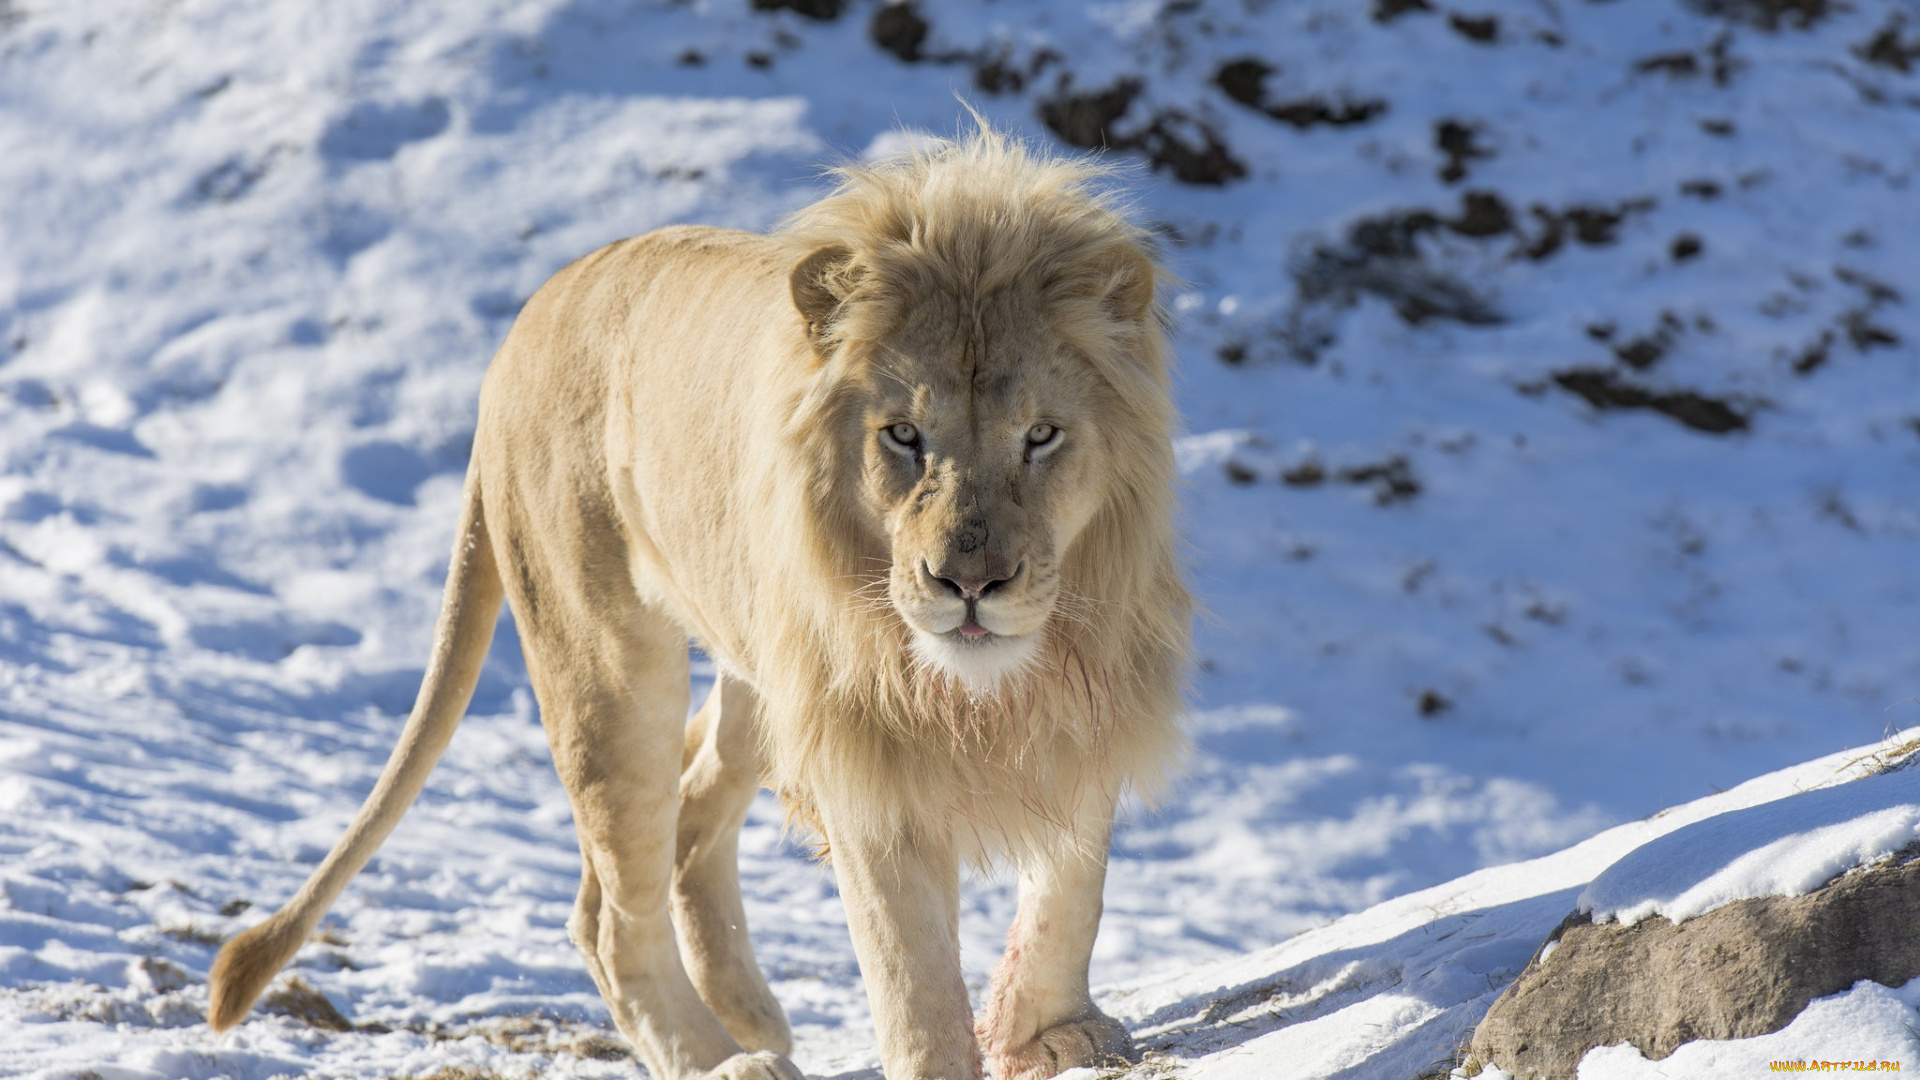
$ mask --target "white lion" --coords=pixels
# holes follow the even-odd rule
[[[467,705],[503,598],[510,602],[583,852],[582,885],[570,929],[619,1026],[656,1078],[795,1078],[788,1024],[750,953],[737,876],[737,830],[762,783],[823,837],[841,888],[888,1075],[898,1080],[979,1078],[984,1052],[999,1079],[1033,1078],[1132,1054],[1128,1032],[1093,1004],[1087,983],[1115,802],[1125,785],[1151,785],[1181,744],[1175,721],[1191,614],[1175,555],[1168,348],[1154,299],[1158,272],[1145,234],[1115,211],[1095,165],[1052,158],[987,131],[840,174],[840,187],[773,235],[674,227],[613,244],[563,269],[528,302],[487,374],[451,571],[428,674],[397,749],[347,833],[288,906],[225,947],[212,970],[212,1026],[234,1026],[414,800]],[[977,1026],[959,968],[957,934],[959,865],[1004,858],[1020,869],[1019,911]],[[687,723],[689,639],[714,657],[722,673],[703,709]]]

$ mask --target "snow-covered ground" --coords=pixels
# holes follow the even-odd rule
[[[420,803],[293,969],[362,1029],[343,1033],[269,1013],[217,1038],[199,1020],[215,942],[284,900],[339,832],[385,758],[424,663],[482,369],[521,301],[557,266],[607,240],[682,220],[762,228],[820,192],[819,166],[959,124],[958,91],[998,125],[1043,139],[1104,140],[1143,163],[1131,185],[1176,270],[1192,573],[1204,605],[1189,774],[1163,807],[1134,809],[1119,834],[1095,976],[1147,1045],[1198,1075],[1400,1077],[1443,1068],[1474,1019],[1607,863],[1677,822],[1738,804],[1750,776],[1775,796],[1834,778],[1833,753],[1920,721],[1920,259],[1920,10],[1904,0],[1374,0],[920,4],[586,0],[290,3],[4,0],[0,30],[0,1075],[129,1077],[632,1075],[565,931],[578,857],[508,624],[469,717]],[[770,800],[755,808],[741,851],[755,938],[811,1073],[832,1077],[873,1067],[866,1009],[829,874],[807,862]],[[1762,1059],[1920,1057],[1906,1028],[1920,991],[1861,989],[1746,1050],[1697,1044],[1675,1076],[1747,1076]],[[983,980],[1012,906],[1004,881],[968,888],[963,960]]]

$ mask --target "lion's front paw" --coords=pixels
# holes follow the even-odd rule
[[[1130,1035],[1120,1023],[1103,1014],[1097,1013],[1092,1016],[1064,1022],[1044,1030],[1036,1037],[1022,1046],[1000,1049],[992,1054],[993,1075],[998,1080],[1043,1080],[1073,1068],[1136,1062],[1137,1058]]]
[[[704,1080],[806,1080],[800,1070],[789,1059],[770,1051],[735,1054],[704,1075]]]

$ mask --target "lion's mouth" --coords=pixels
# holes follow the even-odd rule
[[[916,631],[911,648],[921,661],[958,679],[972,692],[991,692],[1005,680],[1014,677],[1029,666],[1038,648],[1037,636],[1030,634],[1010,634],[994,631],[972,619],[946,632]]]

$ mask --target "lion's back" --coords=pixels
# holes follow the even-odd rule
[[[794,354],[805,349],[804,329],[788,295],[789,242],[774,236],[711,227],[677,226],[614,242],[564,267],[530,298],[488,371],[475,446],[490,494],[504,487],[535,529],[578,518],[582,501],[602,504],[607,511],[583,527],[623,538],[632,549],[617,571],[701,640],[727,639],[751,583],[737,581],[741,545],[751,541],[741,505],[741,479],[763,474],[768,401],[803,371]]]

